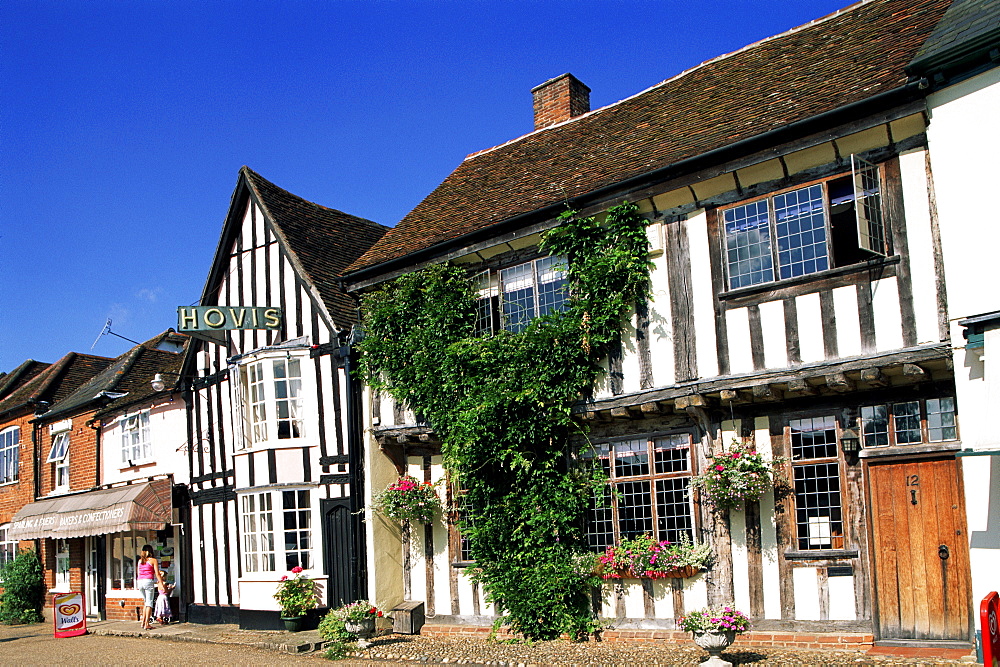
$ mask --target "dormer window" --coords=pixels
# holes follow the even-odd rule
[[[516,333],[523,331],[533,319],[540,316],[563,311],[568,307],[568,282],[566,272],[566,257],[541,258],[499,270],[485,271],[475,277],[478,295],[476,333],[494,332],[502,329]]]
[[[720,216],[723,229],[729,290],[817,273],[831,268],[855,264],[877,256],[886,256],[891,252],[882,211],[880,176],[876,166],[852,155],[852,173],[721,210]]]

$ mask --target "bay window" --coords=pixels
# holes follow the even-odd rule
[[[306,570],[314,568],[312,512],[310,490],[272,490],[242,495],[240,504],[244,562],[244,571],[248,573],[275,572],[281,565],[286,571],[298,566]]]
[[[282,356],[277,358],[267,358],[249,363],[242,369],[242,376],[250,443],[254,444],[277,440],[304,438],[302,376],[300,358]]]

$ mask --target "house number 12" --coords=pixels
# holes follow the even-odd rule
[[[906,475],[906,487],[919,487],[919,476],[915,474],[911,475]],[[911,500],[910,501],[912,505],[918,505],[917,494],[917,489],[910,489]]]

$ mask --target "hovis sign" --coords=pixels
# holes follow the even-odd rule
[[[280,329],[283,311],[278,307],[223,306],[178,306],[178,332],[196,332],[247,329]]]

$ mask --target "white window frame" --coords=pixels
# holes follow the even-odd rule
[[[70,430],[66,429],[52,433],[52,444],[46,462],[54,464],[53,473],[53,491],[64,491],[70,489]]]
[[[12,561],[17,555],[19,542],[16,540],[9,540],[8,537],[9,524],[0,525],[0,571],[2,571],[3,566]],[[0,576],[0,582],[2,582],[2,576]]]
[[[306,435],[304,410],[305,400],[303,368],[307,365],[305,357],[298,355],[283,354],[261,356],[246,361],[241,368],[242,397],[245,406],[244,417],[246,424],[246,441],[249,446],[267,443],[274,444],[290,441],[301,441]]]
[[[55,540],[55,551],[54,586],[52,590],[58,592],[69,592],[71,588],[70,571],[70,548],[68,539],[59,538]]]
[[[20,428],[15,426],[0,430],[0,484],[16,483],[19,478],[19,458],[20,454],[19,435]]]
[[[249,491],[240,495],[240,519],[242,531],[245,574],[256,575],[263,573],[286,573],[296,566],[301,566],[304,571],[314,570],[318,566],[316,542],[317,526],[312,505],[314,498],[311,488],[282,488],[259,491]]]
[[[137,572],[139,555],[142,547],[147,544],[155,544],[156,531],[139,531],[134,530],[109,534],[107,551],[109,582],[109,590],[121,591],[125,590],[134,591]]]
[[[476,329],[477,333],[493,332],[502,329],[516,333],[523,331],[534,319],[542,315],[566,310],[569,304],[567,261],[565,256],[548,256],[496,270],[487,270],[476,275],[474,279],[478,296]],[[530,290],[530,294],[508,299],[508,294]],[[510,311],[520,309],[524,316],[513,317]],[[552,295],[558,295],[548,303]]]
[[[150,410],[146,409],[130,414],[126,414],[120,418],[122,464],[128,466],[154,461],[154,450],[151,436],[150,419]]]
[[[835,230],[846,232],[843,219],[834,225],[835,208],[850,203],[854,208],[854,220],[857,249],[867,251],[871,257],[888,256],[892,249],[883,209],[881,176],[878,166],[851,155],[851,173],[841,174],[721,208],[719,212],[719,224],[727,289],[734,290],[803,277],[859,262],[856,257],[835,257]],[[853,196],[836,198],[831,191],[831,184],[847,185],[847,180]],[[788,216],[779,218],[781,210]]]

